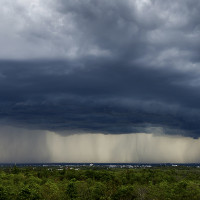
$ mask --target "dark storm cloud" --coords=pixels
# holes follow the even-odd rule
[[[0,62],[0,113],[1,123],[14,124],[34,128],[73,132],[133,133],[144,132],[152,132],[161,127],[168,134],[180,134],[193,137],[199,137],[200,132],[200,95],[199,91],[200,87],[199,74],[200,26],[199,13],[200,5],[199,1],[179,1],[174,2],[170,0],[163,2],[154,0],[128,1],[100,1],[96,0],[84,1],[60,1],[55,2],[49,1],[45,6],[41,2],[29,7],[21,2],[22,12],[18,13],[19,7],[16,2],[12,8],[12,13],[17,12],[16,20],[21,22],[19,26],[10,26],[15,23],[10,17],[8,21],[10,25],[3,24],[9,34],[0,31],[0,40],[6,48],[0,52],[0,57],[8,59]],[[6,19],[5,9],[0,14]],[[10,38],[15,41],[10,46]],[[4,42],[2,34],[6,38]]]
[[[199,114],[200,104],[200,95],[198,92],[199,88],[187,85],[188,80],[195,79],[197,75],[187,73],[183,73],[173,70],[149,69],[145,67],[130,65],[124,62],[107,60],[99,61],[93,60],[82,60],[76,63],[69,63],[65,61],[45,62],[1,62],[1,100],[0,104],[1,108],[0,118],[10,122],[27,126],[34,128],[40,128],[61,131],[65,130],[91,132],[118,133],[147,132],[151,131],[150,127],[162,127],[172,134],[174,133],[190,135],[194,137],[198,137],[200,115]],[[83,67],[78,67],[79,63],[82,63]],[[53,72],[56,68],[57,72]]]

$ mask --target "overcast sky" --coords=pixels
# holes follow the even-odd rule
[[[10,134],[17,134],[19,128],[29,130],[30,141],[35,131],[47,134],[48,131],[56,133],[67,138],[72,134],[93,134],[99,139],[98,133],[111,135],[116,138],[120,135],[135,134],[164,134],[166,138],[177,137],[188,141],[200,138],[200,20],[199,16],[200,0],[167,0],[163,1],[155,0],[57,0],[31,0],[1,0],[0,5],[0,126],[8,128],[1,128],[0,137],[9,143]],[[137,136],[132,136],[134,141]],[[28,140],[29,136],[23,136]]]

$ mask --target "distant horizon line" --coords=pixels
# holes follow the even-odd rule
[[[186,164],[200,164],[200,162],[190,162],[192,163],[188,162],[184,163],[174,162],[156,162],[158,163],[151,162],[153,163],[149,162],[0,162],[0,165],[7,164],[106,164],[104,165],[109,164],[128,164],[126,165],[131,164],[140,164],[138,165],[146,164],[150,164],[154,165],[158,164],[162,165],[173,164],[185,165]]]

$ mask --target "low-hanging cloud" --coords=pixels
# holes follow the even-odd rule
[[[1,69],[3,76],[0,80],[1,84],[0,88],[2,97],[1,100],[1,111],[0,116],[2,120],[2,124],[7,123],[36,129],[53,130],[61,132],[65,130],[77,132],[126,133],[148,132],[149,127],[162,127],[167,134],[176,134],[194,137],[199,137],[199,127],[200,114],[199,116],[200,97],[198,92],[199,87],[187,84],[197,78],[196,74],[185,73],[173,70],[149,69],[132,65],[128,65],[121,66],[121,62],[108,61],[108,60],[101,62],[82,60],[83,67],[77,66],[81,61],[77,63],[68,63],[64,61],[56,62],[7,62],[1,63]],[[59,71],[54,72],[55,69]]]

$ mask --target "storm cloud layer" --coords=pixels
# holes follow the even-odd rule
[[[199,16],[200,4],[199,0],[179,0],[175,2],[171,0],[164,1],[150,0],[101,1],[95,0],[82,1],[76,0],[60,1],[53,1],[49,0],[45,2],[38,0],[33,1],[19,0],[14,2],[10,0],[2,0],[0,11],[0,59],[0,123],[4,125],[12,125],[35,129],[40,129],[54,131],[64,134],[75,133],[104,133],[109,134],[132,133],[145,133],[162,132],[168,134],[177,134],[196,138],[200,136],[200,54],[200,21]]]

